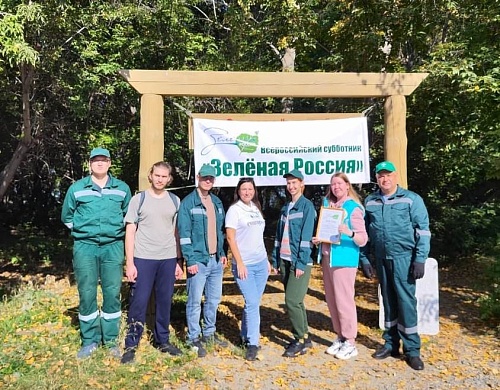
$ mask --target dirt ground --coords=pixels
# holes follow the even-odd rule
[[[315,347],[305,355],[295,358],[285,358],[281,356],[285,345],[290,341],[289,323],[283,307],[284,295],[281,283],[276,276],[269,280],[263,299],[261,311],[262,323],[262,347],[259,360],[247,363],[234,347],[213,351],[207,357],[195,360],[191,364],[202,367],[208,374],[206,381],[184,384],[178,388],[195,389],[320,389],[327,388],[380,389],[500,389],[500,355],[499,340],[492,329],[479,320],[477,300],[481,294],[469,287],[467,275],[452,274],[447,270],[440,270],[440,333],[434,336],[423,335],[421,354],[426,368],[422,371],[413,371],[403,359],[390,358],[380,361],[374,359],[370,356],[381,344],[381,332],[378,326],[377,282],[364,279],[359,272],[357,283],[357,298],[359,330],[357,342],[359,356],[343,362],[325,353],[334,336],[323,292],[320,267],[315,265],[306,301],[311,335]],[[224,293],[218,316],[218,332],[231,342],[237,344],[239,338],[238,321],[241,315],[243,300],[231,277],[228,273],[224,285]]]
[[[314,346],[307,354],[294,358],[282,358],[283,348],[291,339],[288,319],[284,311],[284,292],[278,276],[273,276],[269,279],[261,308],[261,320],[262,347],[258,361],[246,362],[240,349],[236,347],[239,340],[239,321],[243,304],[243,300],[228,268],[224,279],[223,296],[218,315],[218,332],[231,343],[230,347],[211,351],[205,358],[195,359],[187,364],[192,367],[202,368],[206,375],[204,380],[182,383],[164,388],[189,389],[327,389],[333,388],[351,389],[500,389],[500,342],[494,330],[495,324],[486,324],[479,319],[478,300],[482,294],[475,284],[470,269],[439,269],[440,291],[440,333],[434,336],[422,336],[422,357],[425,364],[425,371],[415,371],[408,367],[404,360],[391,358],[379,362],[370,356],[381,344],[381,331],[378,326],[377,280],[366,280],[359,271],[357,282],[358,332],[357,345],[360,355],[347,361],[342,361],[324,353],[334,338],[332,327],[324,297],[320,266],[314,266],[309,291],[306,298],[310,331]],[[43,272],[29,276],[3,269],[0,276],[3,285],[38,279],[40,284],[49,277]],[[185,330],[184,307],[173,307],[172,324],[177,335],[182,341]],[[49,275],[54,280],[67,276],[69,270],[61,270],[60,276]],[[180,280],[176,289],[183,289],[185,281]]]

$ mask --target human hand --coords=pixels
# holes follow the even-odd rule
[[[411,271],[415,280],[419,279],[423,278],[423,277],[425,273],[425,263],[413,262]]]
[[[301,277],[304,273],[304,271],[299,269],[296,269],[295,271],[295,275],[297,279]]]
[[[246,266],[242,263],[241,264],[237,264],[237,270],[238,278],[241,280],[245,280],[248,276],[248,271]]]
[[[272,274],[277,275],[279,274],[279,270],[275,268],[272,268]]]
[[[220,258],[220,260],[222,264],[222,265],[224,269],[227,265],[228,264],[227,257],[224,256]]]
[[[362,267],[362,271],[365,277],[369,279],[372,279],[374,275],[374,271],[373,268],[370,263],[364,264],[363,262],[361,266]]]
[[[349,227],[345,224],[341,224],[338,229],[340,233],[350,237],[353,233],[353,231],[349,229]]]
[[[134,263],[132,262],[131,264],[127,263],[126,268],[126,273],[127,281],[130,282],[135,282],[137,277],[137,268],[136,268]]]
[[[311,240],[314,245],[318,245],[320,244],[320,240],[316,237],[312,237],[312,240]]]
[[[198,272],[198,266],[196,263],[195,265],[189,266],[187,268],[187,272],[190,274],[197,274]]]
[[[175,275],[175,279],[178,280],[182,278],[184,274],[182,267],[178,264],[176,266]]]

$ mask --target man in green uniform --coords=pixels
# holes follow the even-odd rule
[[[91,355],[101,343],[107,346],[115,357],[119,357],[120,353],[117,344],[121,314],[120,290],[123,273],[124,251],[124,219],[131,196],[128,185],[112,176],[108,171],[111,165],[110,151],[103,148],[96,148],[91,151],[89,161],[90,175],[73,183],[69,188],[64,201],[61,218],[63,223],[69,228],[74,239],[73,258],[73,266],[79,294],[79,318],[82,346],[76,357],[82,359]],[[100,281],[102,290],[103,302],[99,311],[97,302],[97,287]]]
[[[428,213],[421,197],[415,193],[398,186],[395,166],[388,160],[377,165],[375,170],[379,189],[365,199],[365,217],[370,243],[361,250],[361,263],[365,276],[372,277],[372,272],[368,256],[368,249],[372,247],[384,306],[385,328],[383,335],[385,345],[373,354],[374,359],[384,359],[390,356],[398,356],[401,340],[403,344],[403,349],[410,367],[416,370],[424,370],[424,365],[420,357],[421,343],[417,328],[418,320],[417,315],[416,280],[424,276],[425,264],[430,248],[430,234]]]

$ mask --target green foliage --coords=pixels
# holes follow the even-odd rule
[[[39,61],[39,54],[36,48],[33,47],[33,42],[26,42],[25,29],[28,24],[38,27],[40,22],[44,23],[44,17],[41,5],[30,2],[27,4],[22,3],[15,6],[9,1],[0,1],[0,11],[1,15],[0,22],[0,65],[2,60],[6,61],[11,67],[24,63],[34,65]],[[11,12],[12,8],[15,11]]]
[[[137,186],[140,102],[138,94],[117,73],[119,69],[167,69],[279,71],[282,67],[281,56],[288,47],[296,49],[295,70],[300,71],[396,72],[427,71],[431,76],[407,99],[409,115],[407,121],[409,181],[410,187],[424,196],[431,213],[434,256],[446,258],[483,251],[494,239],[493,232],[498,231],[498,192],[500,176],[500,67],[498,33],[500,2],[447,1],[350,1],[302,0],[281,1],[271,0],[206,1],[164,0],[153,2],[120,1],[64,2],[52,0],[37,3],[0,0],[0,58],[0,87],[6,92],[0,96],[0,164],[5,165],[12,155],[20,133],[20,90],[18,69],[10,65],[23,61],[13,50],[17,47],[32,48],[30,63],[36,64],[31,96],[33,131],[36,140],[27,159],[22,165],[8,195],[0,206],[4,224],[17,226],[26,223],[56,231],[62,229],[59,219],[60,205],[68,185],[87,174],[87,156],[92,146],[105,146],[111,150],[113,159],[112,172],[124,180],[135,190]],[[174,187],[193,184],[192,155],[188,150],[187,118],[174,103],[194,112],[282,112],[284,102],[276,98],[245,99],[191,98],[165,98],[165,158],[176,167]],[[370,116],[371,157],[376,161],[383,157],[382,101],[339,99],[293,99],[294,112],[338,112],[359,111],[373,105],[375,109]],[[471,223],[459,230],[463,219]],[[270,198],[276,191],[265,190]],[[14,256],[19,263],[26,258]]]
[[[490,322],[494,327],[495,325],[500,335],[500,236],[497,232],[497,239],[495,245],[490,250],[492,253],[492,261],[485,273],[488,285],[487,288],[487,294],[480,300],[481,314],[482,318]]]

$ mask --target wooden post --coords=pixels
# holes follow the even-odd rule
[[[406,101],[404,95],[392,95],[387,97],[384,106],[385,137],[384,141],[385,159],[394,163],[396,167],[400,186],[407,188],[407,147],[406,124]]]
[[[164,159],[164,103],[162,95],[150,94],[145,94],[141,96],[141,118],[140,141],[140,155],[139,178],[139,190],[146,190],[150,185],[148,179],[148,172],[153,164]],[[153,290],[148,304],[146,316],[146,326],[149,332],[153,332],[155,325],[155,295]]]
[[[157,162],[163,160],[164,156],[164,103],[162,95],[150,94],[145,94],[141,96],[140,149],[139,182],[139,190],[144,190],[150,186],[147,178],[148,172],[152,165]]]

